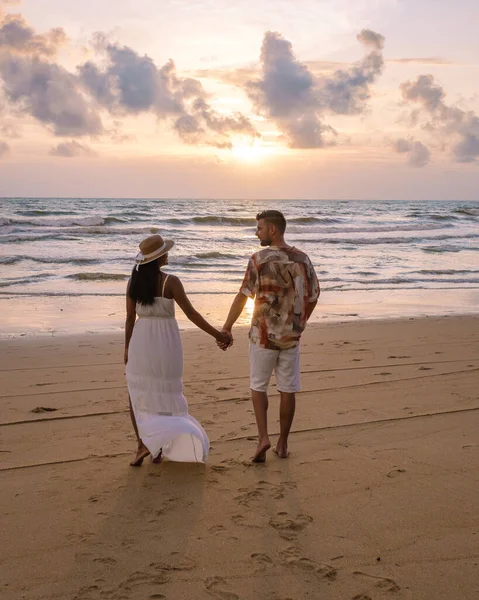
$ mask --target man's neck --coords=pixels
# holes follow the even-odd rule
[[[289,248],[290,247],[282,237],[281,239],[275,240],[273,240],[270,246],[271,247],[285,248]]]

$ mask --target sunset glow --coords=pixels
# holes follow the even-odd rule
[[[0,0],[0,196],[36,196],[40,180],[43,193],[58,196],[136,195],[176,197],[189,196],[248,197],[473,199],[479,186],[479,96],[477,92],[479,53],[476,42],[477,1],[460,0],[460,11],[443,3],[441,10],[434,10],[432,3],[389,0],[375,4],[365,0],[324,3],[308,0],[297,3],[252,2],[210,4],[206,16],[203,4],[180,1],[149,4],[134,13],[126,0],[117,1],[114,12],[105,4],[87,0],[80,5],[53,0]],[[84,16],[95,12],[94,22]]]

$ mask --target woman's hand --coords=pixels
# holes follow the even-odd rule
[[[124,354],[124,364],[126,365],[128,361],[128,347],[125,347]]]

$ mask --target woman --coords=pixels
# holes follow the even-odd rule
[[[175,243],[170,240],[165,240],[159,235],[153,235],[140,242],[140,250],[127,289],[126,306],[127,314],[125,326],[125,353],[126,375],[130,399],[130,413],[138,444],[136,458],[130,463],[133,467],[141,465],[145,457],[151,454],[154,462],[160,462],[163,455],[174,461],[191,462],[205,462],[209,448],[209,441],[203,428],[188,412],[188,406],[182,390],[183,356],[181,340],[175,314],[175,301],[192,322],[225,346],[230,344],[230,338],[210,325],[193,307],[187,297],[180,279],[173,275],[165,275],[160,269],[168,263],[168,252]]]

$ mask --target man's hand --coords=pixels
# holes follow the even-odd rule
[[[217,341],[217,343],[218,347],[224,351],[225,351],[231,346],[232,346],[234,341],[231,330],[224,327],[221,329],[222,333],[226,335],[229,340],[229,343]]]

